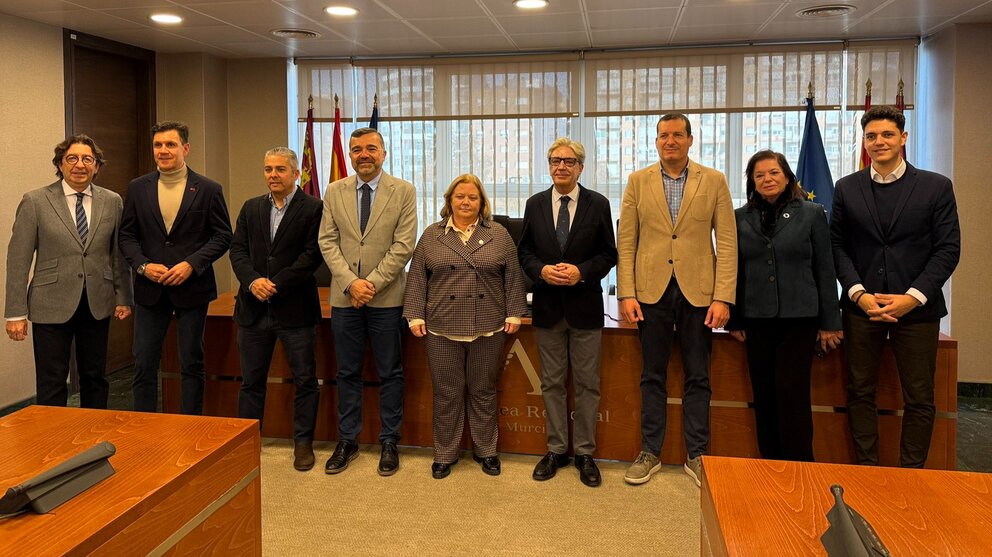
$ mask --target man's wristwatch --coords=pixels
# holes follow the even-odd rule
[[[146,268],[147,264],[148,263],[142,263],[137,267],[136,271],[138,275],[144,276],[144,272]]]

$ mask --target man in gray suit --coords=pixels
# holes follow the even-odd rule
[[[318,242],[332,276],[330,291],[331,319],[337,368],[339,442],[325,466],[325,473],[341,473],[358,454],[357,440],[362,425],[363,369],[366,339],[370,341],[380,383],[381,452],[378,473],[389,477],[400,467],[396,445],[399,438],[403,407],[403,377],[401,359],[401,333],[406,327],[401,315],[405,285],[405,267],[415,248],[417,223],[414,185],[381,171],[386,154],[382,136],[373,128],[359,128],[350,135],[349,156],[357,175],[330,183],[323,198],[323,213]]]
[[[73,339],[80,383],[80,404],[87,408],[107,408],[108,384],[104,376],[106,361],[110,314],[124,320],[131,313],[132,297],[130,274],[116,246],[123,201],[118,194],[93,184],[92,180],[104,163],[103,153],[93,140],[85,135],[75,135],[55,146],[53,162],[59,182],[25,193],[18,207],[8,248],[5,316],[7,334],[13,341],[24,341],[28,335],[28,319],[32,322],[36,371],[37,404],[66,407],[70,354]],[[29,282],[32,260],[35,260],[34,272]]]

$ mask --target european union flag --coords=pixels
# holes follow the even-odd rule
[[[807,192],[808,199],[823,205],[827,212],[829,219],[832,208],[833,192],[834,185],[827,160],[818,123],[816,119],[813,98],[806,98],[807,107],[805,124],[796,175],[801,187]]]

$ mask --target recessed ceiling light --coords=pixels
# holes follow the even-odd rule
[[[855,6],[842,4],[835,4],[831,5],[821,5],[803,9],[796,12],[796,16],[800,18],[810,19],[839,17],[849,14],[857,9]]]
[[[164,24],[178,24],[182,22],[183,18],[177,15],[161,13],[162,14],[154,14],[150,16],[151,20],[157,23]]]
[[[333,16],[346,17],[351,17],[356,15],[360,12],[356,9],[348,6],[328,6],[323,9],[328,14]]]
[[[514,0],[513,3],[515,7],[522,9],[540,9],[545,7],[550,3],[546,0]]]

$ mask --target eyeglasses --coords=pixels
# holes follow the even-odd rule
[[[64,162],[70,165],[74,165],[81,161],[85,166],[92,166],[96,163],[96,159],[89,155],[85,155],[81,157],[73,154],[74,155],[66,155],[63,159]]]
[[[552,157],[548,159],[548,160],[551,167],[556,167],[563,163],[566,168],[572,168],[579,163],[578,159],[574,158],[566,158]]]

